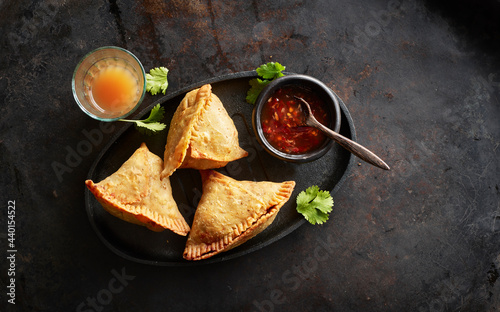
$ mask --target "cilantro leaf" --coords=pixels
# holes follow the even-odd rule
[[[271,81],[266,80],[262,80],[258,78],[254,78],[249,81],[249,83],[251,87],[247,92],[246,101],[250,104],[255,104],[257,98],[264,87],[266,85]]]
[[[162,123],[157,122],[151,123],[146,123],[142,121],[138,121],[135,123],[135,127],[140,133],[148,135],[152,135],[156,133],[165,129],[166,125]]]
[[[135,124],[135,128],[140,132],[144,134],[151,135],[156,133],[156,132],[164,130],[166,127],[166,125],[160,122],[163,118],[165,112],[163,106],[162,108],[159,103],[153,107],[147,119],[141,120],[134,120],[120,119],[120,121],[128,122],[132,122]]]
[[[303,215],[307,221],[308,221],[312,224],[322,224],[328,220],[329,214],[332,210],[333,205],[334,203],[333,199],[328,191],[320,190],[318,186],[314,185],[299,193],[296,199],[297,205],[297,211]]]
[[[169,70],[165,67],[160,67],[158,68],[154,68],[150,70],[150,73],[146,74],[146,91],[149,91],[153,95],[155,95],[161,91],[164,95],[168,86],[168,82],[167,75]]]
[[[257,67],[256,71],[260,78],[255,78],[250,80],[249,83],[251,87],[247,92],[246,101],[250,104],[255,104],[257,98],[263,89],[268,83],[277,78],[284,76],[282,72],[286,68],[284,66],[276,62],[270,62]]]
[[[256,69],[258,75],[265,79],[271,80],[284,76],[282,72],[286,67],[277,62],[269,62],[269,63],[261,65],[260,67]]]
[[[153,122],[157,122],[163,119],[163,118],[165,111],[163,107],[159,104],[156,104],[152,109],[148,118],[143,121],[147,123]]]

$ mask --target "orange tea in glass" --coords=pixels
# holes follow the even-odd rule
[[[76,101],[82,110],[93,118],[103,121],[114,121],[125,117],[131,114],[141,103],[144,97],[146,84],[144,68],[138,59],[130,52],[124,49],[117,47],[110,46],[96,49],[85,56],[78,64],[73,74],[72,85],[73,94]]]

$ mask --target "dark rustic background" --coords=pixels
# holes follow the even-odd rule
[[[0,1],[0,174],[1,188],[0,311],[500,311],[500,192],[499,188],[500,118],[500,1],[351,0],[279,1],[128,1]],[[100,242],[90,226],[85,211],[83,182],[98,152],[123,125],[118,123],[105,126],[81,113],[71,94],[71,79],[76,63],[88,52],[103,45],[118,45],[135,53],[147,70],[157,66],[169,67],[169,93],[202,80],[230,73],[252,70],[264,62],[277,61],[286,66],[288,71],[311,75],[325,82],[342,98],[351,113],[359,142],[381,156],[393,168],[388,173],[361,162],[355,165],[341,189],[335,195],[335,206],[329,222],[322,226],[304,225],[284,238],[256,252],[226,262],[190,267],[157,267],[134,263],[114,254]],[[15,306],[9,303],[8,201],[15,201]],[[86,137],[85,133],[97,129],[103,134],[82,157],[67,157]],[[147,95],[141,107],[151,105],[158,97]],[[66,165],[65,172],[57,174],[53,163]]]

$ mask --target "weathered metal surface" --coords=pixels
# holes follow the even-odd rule
[[[0,1],[0,174],[2,201],[0,220],[2,289],[10,291],[10,272],[14,272],[15,305],[9,304],[7,294],[1,297],[0,311],[179,311],[497,311],[500,307],[500,203],[498,154],[500,143],[500,26],[498,1],[468,2],[438,2],[393,0],[359,1],[113,1],[22,1]],[[117,45],[131,50],[148,70],[159,65],[170,68],[168,93],[214,76],[250,70],[267,61],[279,61],[288,71],[307,74],[322,80],[344,100],[353,118],[358,141],[384,159],[392,169],[388,173],[361,162],[355,166],[340,190],[335,194],[335,207],[329,221],[323,226],[304,225],[286,237],[256,252],[226,262],[185,268],[153,267],[130,262],[112,253],[99,241],[86,218],[83,182],[96,156],[123,124],[101,124],[82,113],[71,98],[70,79],[77,61],[89,51],[102,45]],[[15,249],[9,247],[9,201],[15,201]],[[152,105],[160,97],[148,95],[141,107]]]

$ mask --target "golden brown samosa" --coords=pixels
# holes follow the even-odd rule
[[[160,175],[163,168],[163,160],[149,150],[144,142],[133,154],[116,172],[98,183],[88,179],[85,183],[101,205],[111,214],[127,222],[145,226],[151,230],[159,232],[167,228],[180,235],[186,236],[190,228],[181,214],[173,197],[169,177],[160,179]]]
[[[208,84],[187,93],[176,110],[172,118],[168,134],[164,155],[164,169],[161,177],[169,177],[177,168],[210,169],[223,167],[229,162],[239,159],[249,154],[239,146],[237,129],[220,100],[212,91],[211,85]]]
[[[201,170],[203,193],[197,208],[183,255],[186,260],[196,260],[205,259],[219,253],[233,248],[247,241],[267,228],[274,220],[281,207],[288,201],[295,186],[295,181],[288,181],[279,183],[264,181],[260,182],[248,181],[239,181],[212,170]]]

